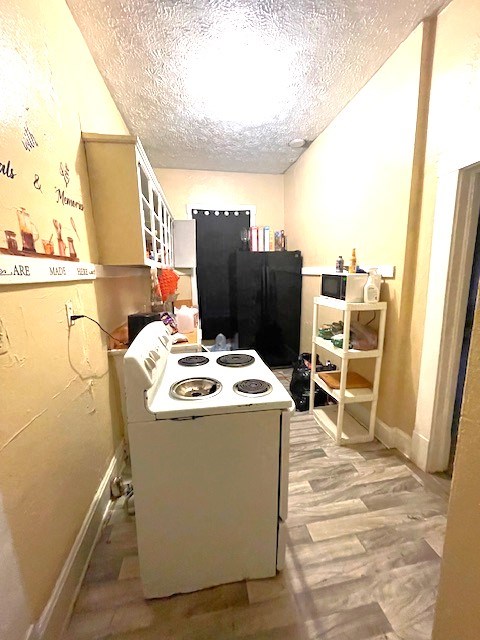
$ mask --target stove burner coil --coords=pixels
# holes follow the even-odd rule
[[[221,391],[222,387],[221,383],[217,380],[210,378],[189,378],[175,383],[171,386],[170,391],[171,397],[182,400],[198,400],[207,397],[211,397],[217,394]]]
[[[192,367],[199,366],[206,364],[210,361],[207,357],[200,355],[193,355],[191,356],[183,357],[178,360],[178,364],[182,366]]]
[[[251,364],[255,361],[254,357],[248,354],[240,353],[231,353],[219,357],[216,362],[222,366],[233,367],[241,367],[246,366]]]
[[[235,392],[241,395],[249,396],[253,395],[258,396],[266,395],[270,393],[272,389],[272,385],[269,383],[262,380],[256,379],[248,379],[235,383],[234,388]]]

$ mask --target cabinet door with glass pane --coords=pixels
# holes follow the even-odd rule
[[[92,197],[93,212],[96,228],[100,263],[114,265],[142,265],[162,267],[173,265],[172,227],[172,217],[161,188],[139,140],[133,136],[116,136],[86,133],[82,135],[85,145]]]

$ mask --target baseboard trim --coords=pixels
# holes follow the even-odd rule
[[[396,427],[391,427],[377,417],[375,423],[375,437],[388,448],[395,448],[410,459],[412,455],[412,438],[407,434]],[[353,405],[347,409],[363,424],[369,424],[369,411],[365,406],[357,405],[354,408]]]
[[[122,442],[118,447],[100,484],[74,543],[55,585],[49,600],[37,623],[31,627],[25,640],[58,640],[64,631],[68,622],[94,548],[99,538],[102,526],[110,504],[110,479],[121,472],[124,462],[124,443]]]
[[[415,463],[418,467],[424,471],[427,471],[428,464],[429,444],[429,439],[424,436],[415,430],[412,437],[412,458]]]

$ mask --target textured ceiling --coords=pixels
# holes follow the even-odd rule
[[[160,167],[272,173],[283,173],[303,150],[292,150],[287,143],[294,138],[315,139],[425,16],[430,15],[446,4],[444,0],[229,0],[67,0],[76,21],[112,94],[132,133],[140,137],[153,166]]]

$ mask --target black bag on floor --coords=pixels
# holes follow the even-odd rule
[[[295,403],[296,411],[307,411],[309,407],[310,385],[311,363],[311,353],[301,353],[294,365],[290,385],[290,392]],[[329,395],[316,385],[315,388],[315,399],[314,406],[325,406],[328,402]],[[317,354],[315,371],[329,371],[336,370],[336,366],[329,361],[325,365],[321,363]]]

